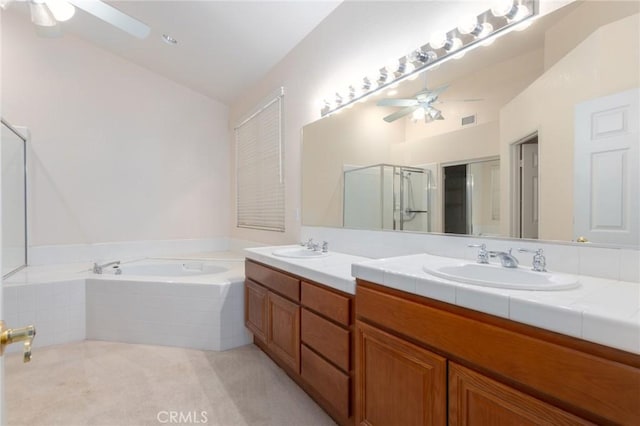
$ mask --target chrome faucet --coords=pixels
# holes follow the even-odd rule
[[[93,273],[98,274],[102,274],[104,268],[109,266],[118,265],[122,262],[119,261],[114,261],[102,264],[98,264],[97,262],[94,263],[93,268]]]
[[[543,253],[543,249],[533,250],[521,248],[517,251],[522,252],[534,253],[532,265],[532,269],[537,272],[546,272],[546,259]]]
[[[323,253],[327,253],[328,251],[328,243],[327,241],[323,241],[322,246],[322,251]]]
[[[475,247],[479,248],[479,250],[477,256],[477,263],[484,264],[488,264],[489,262],[488,257],[489,259],[489,253],[486,249],[486,244],[482,243],[484,244],[468,244],[468,247]]]
[[[314,249],[313,248],[314,243],[312,238],[309,238],[307,242],[306,243],[306,248],[312,250],[310,249]]]
[[[519,263],[517,259],[512,255],[512,248],[508,252],[498,251],[488,251],[489,256],[493,258],[494,257],[498,257],[500,260],[503,267],[510,268],[517,268]]]

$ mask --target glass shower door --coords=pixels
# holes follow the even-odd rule
[[[26,139],[16,130],[2,119],[1,142],[1,166],[2,248],[2,273],[3,277],[25,266],[27,261],[26,254],[27,239],[26,234]]]

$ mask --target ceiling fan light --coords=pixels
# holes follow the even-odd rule
[[[425,110],[421,107],[412,112],[412,120],[415,122],[424,118],[425,114]]]
[[[56,26],[57,22],[52,13],[44,3],[40,2],[31,1],[29,4],[31,15],[31,20],[33,24],[40,26],[49,27]]]
[[[64,22],[70,19],[74,16],[75,12],[75,7],[67,1],[63,0],[46,0],[45,3],[53,15],[56,20],[60,22]]]

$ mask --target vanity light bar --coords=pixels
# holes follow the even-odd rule
[[[420,72],[426,70],[453,58],[459,58],[472,48],[491,42],[496,38],[510,31],[538,14],[538,0],[507,0],[497,6],[487,10],[476,16],[474,23],[473,18],[465,20],[457,27],[443,34],[433,36],[427,44],[398,59],[396,64],[390,65],[381,68],[376,75],[364,77],[359,83],[351,84],[345,92],[336,92],[333,102],[325,99],[320,112],[322,117],[329,115],[360,101],[385,88],[416,76]]]

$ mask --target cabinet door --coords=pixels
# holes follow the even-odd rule
[[[582,425],[590,423],[564,411],[478,373],[451,362],[449,362],[449,417],[450,425],[519,425]]]
[[[370,425],[446,425],[446,359],[438,355],[361,322],[356,321],[356,423]]]
[[[300,307],[296,304],[271,292],[268,292],[267,300],[268,308],[269,323],[267,338],[267,344],[270,350],[282,361],[290,367],[297,373],[300,374]]]
[[[250,280],[245,280],[245,323],[247,328],[253,333],[255,337],[264,342],[266,342],[267,323],[267,290],[263,287]]]

